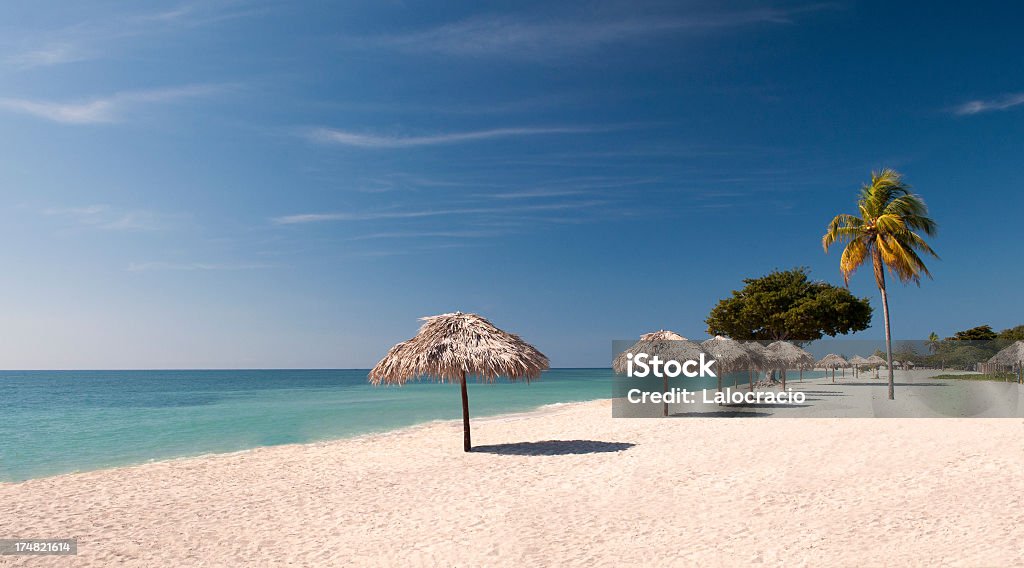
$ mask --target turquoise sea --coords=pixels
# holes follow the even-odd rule
[[[373,387],[367,383],[367,370],[190,370],[186,371],[0,371],[0,481],[11,481],[207,453],[238,451],[254,447],[325,440],[394,429],[435,420],[461,417],[459,390],[455,385],[424,382],[398,387]],[[546,404],[610,398],[612,375],[609,369],[559,369],[545,372],[541,379],[530,383],[469,384],[472,417],[530,410]]]
[[[0,481],[12,481],[180,457],[248,449],[254,447],[327,440],[395,429],[420,423],[461,417],[461,402],[457,385],[426,382],[410,383],[402,387],[373,387],[367,383],[367,370],[247,370],[91,371],[0,371]],[[611,398],[613,375],[610,369],[553,369],[532,383],[469,384],[471,417],[526,411],[549,404]],[[706,384],[690,384],[698,388],[713,386],[712,379]]]

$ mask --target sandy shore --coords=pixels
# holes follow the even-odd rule
[[[0,566],[193,566],[370,565],[393,566],[695,565],[878,566],[887,565],[1024,566],[1024,419],[612,419],[610,400],[560,406],[540,412],[473,421],[478,452],[463,454],[459,423],[436,423],[393,433],[325,443],[274,447],[0,485],[0,537],[79,539],[78,557],[1,557]]]

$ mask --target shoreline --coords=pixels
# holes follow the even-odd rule
[[[461,429],[461,419],[436,419],[391,429],[319,440],[272,445],[261,445],[228,452],[209,452],[198,454],[164,458],[156,458],[142,462],[59,473],[26,479],[19,481],[0,481],[0,488],[20,485],[36,481],[67,477],[72,477],[102,472],[137,469],[157,465],[196,460],[224,458],[249,454],[267,450],[310,447],[318,447],[351,441],[371,441],[375,439],[385,439],[438,425],[458,425]],[[610,400],[610,398],[603,398],[581,401],[574,401],[544,404],[530,410],[487,415],[472,419],[473,424],[491,422],[516,421],[555,413],[573,406],[592,404],[597,402]]]
[[[155,458],[145,461],[56,473],[17,481],[0,481],[0,487],[14,486],[32,481],[87,474],[97,472],[144,467],[150,465],[181,461],[205,459],[245,454],[267,449],[324,445],[341,442],[361,440],[371,438],[385,438],[408,431],[412,431],[436,425],[458,425],[461,429],[461,418],[434,419],[400,427],[337,437],[275,445],[261,445],[225,452],[210,452],[161,458]],[[471,417],[473,424],[493,422],[516,421],[549,414],[575,406],[591,404],[601,401],[612,401],[613,397],[606,397],[577,401],[546,403],[527,410],[488,414],[478,417]],[[821,377],[806,378],[803,384],[811,384],[815,381],[822,381],[824,385],[843,386],[842,382],[830,383],[830,375]],[[937,369],[918,370],[927,374],[920,378],[931,378],[931,374],[941,372]],[[879,381],[879,386],[884,385],[885,378],[874,379],[861,377],[862,380]],[[776,392],[779,385],[766,389],[758,389],[758,392]],[[734,392],[746,392],[746,384],[740,383]],[[717,392],[716,388],[704,388],[692,392]],[[944,378],[937,380],[954,382],[968,379]],[[801,385],[800,381],[794,378],[788,381],[790,385]],[[815,416],[811,415],[798,418],[830,418],[826,416]],[[979,374],[971,371],[960,371],[955,374]],[[723,385],[723,389],[727,391],[732,385]],[[999,383],[1003,381],[980,381]],[[847,375],[846,380],[854,378]],[[948,370],[942,372],[949,374]]]

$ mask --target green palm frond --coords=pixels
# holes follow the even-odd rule
[[[822,239],[822,245],[826,252],[836,243],[846,244],[840,263],[840,268],[846,282],[854,271],[877,254],[885,268],[902,281],[919,283],[922,275],[930,278],[931,274],[921,257],[923,253],[937,258],[939,257],[919,233],[929,236],[936,235],[937,225],[928,215],[927,205],[921,197],[910,192],[901,174],[890,168],[872,173],[871,182],[861,188],[857,205],[860,215],[839,214],[830,222]],[[876,276],[881,284],[881,275],[876,268]]]

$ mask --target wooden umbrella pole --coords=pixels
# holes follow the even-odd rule
[[[468,397],[466,376],[466,372],[463,370],[461,380],[461,386],[462,408],[464,432],[464,452],[470,452],[472,447],[471,442]]]
[[[663,380],[663,393],[667,394],[669,389],[668,379],[667,374]],[[668,408],[668,402],[663,402],[663,416],[666,417],[669,415]]]

